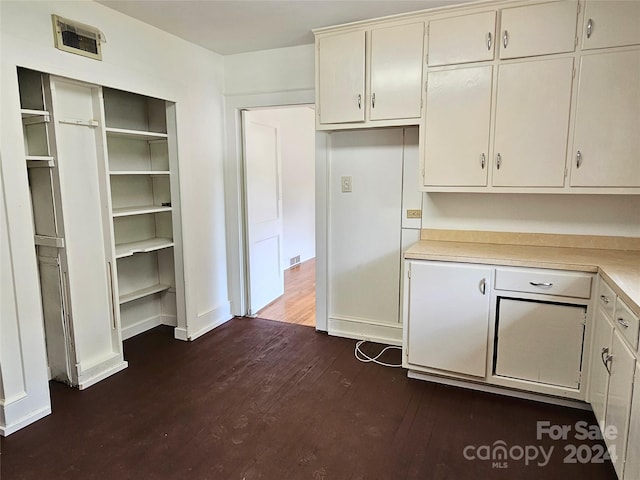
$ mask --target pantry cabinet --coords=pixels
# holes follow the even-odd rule
[[[583,50],[634,45],[640,44],[640,2],[633,0],[587,0],[585,4],[585,10],[582,28],[581,43]]]
[[[487,186],[487,173],[489,169],[489,138],[491,113],[492,65],[430,71],[427,77],[426,108],[424,128],[424,170],[422,178],[423,185],[444,186],[454,185],[461,186]]]
[[[487,342],[489,314],[489,303],[492,269],[485,266],[434,262],[406,261],[408,297],[406,326],[408,333],[405,345],[408,364],[461,374],[484,378],[486,374]]]
[[[564,183],[564,173],[567,148],[573,69],[573,58],[556,58],[498,65],[498,83],[495,134],[493,146],[494,157],[493,168],[493,185],[508,187],[562,187]]]
[[[571,167],[571,187],[640,187],[640,162],[637,155],[640,150],[640,64],[640,50],[606,52],[582,56],[580,63],[580,72],[577,99],[576,120]]]
[[[506,59],[571,52],[575,50],[576,27],[578,8],[578,0],[537,4],[503,9],[501,13],[500,59]]]
[[[496,11],[490,11],[430,21],[428,28],[428,67],[493,60],[496,42],[495,35]]]
[[[424,21],[407,24],[377,27],[327,35],[317,36],[317,128],[322,129],[331,129],[333,125],[348,124],[366,126],[386,125],[389,120],[395,125],[417,124],[421,116],[424,28]]]

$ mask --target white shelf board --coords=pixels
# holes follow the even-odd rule
[[[124,129],[109,127],[105,128],[107,135],[118,136],[142,140],[160,140],[169,138],[167,133],[143,131]]]
[[[141,289],[125,294],[119,295],[119,304],[124,304],[141,298],[168,290],[170,289],[170,285],[164,284],[156,284],[151,286]]]
[[[50,113],[48,111],[44,110],[22,109],[21,110],[21,114],[22,118],[41,117],[49,117]]]
[[[170,211],[173,209],[169,206],[148,205],[146,206],[136,206],[120,208],[114,208],[112,212],[112,217],[119,217],[137,215],[156,213]]]
[[[121,175],[170,175],[170,171],[166,171],[140,170],[119,170],[117,171],[109,171],[110,175],[114,176]]]
[[[175,246],[173,240],[169,238],[152,238],[144,240],[120,244],[116,244],[115,248],[116,250],[116,258],[121,258],[131,256],[136,253],[141,253],[150,252]]]
[[[55,165],[54,158],[51,156],[26,156],[27,168],[48,167],[54,167]]]

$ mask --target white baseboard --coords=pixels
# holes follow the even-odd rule
[[[403,329],[401,324],[388,324],[380,322],[370,321],[359,319],[340,317],[328,317],[328,333],[329,335],[368,341],[384,344],[402,346],[402,333]]]
[[[122,335],[122,340],[126,340],[134,336],[156,327],[157,326],[164,324],[165,318],[161,314],[156,316],[150,317],[139,321],[127,326],[123,326],[121,331]]]
[[[121,355],[116,355],[110,360],[105,361],[78,374],[78,389],[83,390],[112,375],[128,367],[128,362],[122,360]]]
[[[515,390],[484,384],[455,379],[409,370],[407,376],[414,379],[429,381],[435,383],[459,387],[467,389],[486,392],[496,394],[551,404],[586,410],[591,410],[590,404],[577,400],[566,399],[530,392]]]
[[[175,328],[175,338],[183,340],[188,340],[192,341],[221,325],[233,318],[230,309],[230,304],[227,302],[218,307],[210,310],[202,314],[199,314],[197,318],[192,321],[187,321],[187,328]]]
[[[52,412],[50,404],[46,406],[31,412],[27,415],[22,417],[15,421],[8,424],[0,424],[0,436],[5,437],[35,422],[48,415]],[[4,405],[0,407],[4,410],[2,417],[6,419],[7,410],[11,405]]]

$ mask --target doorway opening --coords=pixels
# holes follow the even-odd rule
[[[246,299],[249,315],[267,319],[311,326],[315,327],[315,255],[315,112],[312,105],[302,105],[242,110],[245,203],[244,218],[246,244],[245,259]]]

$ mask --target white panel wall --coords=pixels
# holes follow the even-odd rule
[[[42,373],[46,366],[29,194],[22,139],[16,71],[16,65],[175,101],[177,115],[185,268],[187,325],[178,325],[182,338],[194,337],[230,317],[227,295],[223,161],[223,60],[220,56],[93,2],[42,1],[36,2],[4,2],[0,2],[1,121],[0,143],[7,222],[11,251],[2,243],[3,260],[9,254],[13,267],[13,279],[6,274],[7,262],[2,264],[2,375],[5,399],[17,396],[15,382],[8,382],[9,372],[24,372],[25,395],[19,412],[4,405],[6,427],[9,431],[24,421],[33,420],[48,407],[48,383]],[[51,13],[99,27],[107,38],[101,62],[53,49]],[[5,359],[5,352],[12,353],[5,345],[21,349],[21,354]],[[19,339],[9,324],[17,322],[20,328]],[[15,311],[9,308],[13,299]]]
[[[300,255],[302,262],[315,257],[315,111],[309,107],[293,107],[287,108],[256,110],[252,111],[253,118],[264,118],[278,123],[281,137],[280,151],[281,155],[283,212],[283,244],[282,269],[290,268],[290,258]]]
[[[640,196],[588,195],[546,195],[433,193],[424,195],[422,228],[462,230],[474,230],[571,234],[623,236],[634,237],[640,236]]]
[[[238,54],[224,57],[225,77],[225,95],[241,95],[311,89],[315,88],[315,72],[314,45],[299,46]]]

